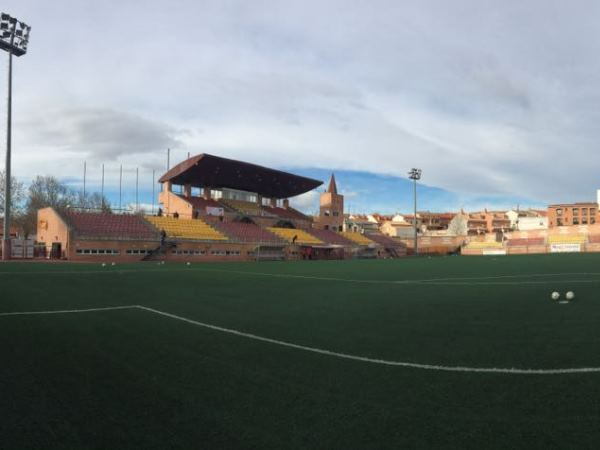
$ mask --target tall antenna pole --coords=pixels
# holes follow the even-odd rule
[[[135,193],[136,199],[136,213],[139,212],[139,199],[138,195],[139,179],[139,167],[136,167],[136,195]]]
[[[155,171],[153,168],[152,175],[152,215],[154,215],[154,208],[155,202],[154,204],[155,198]]]
[[[101,209],[104,210],[104,205],[105,207],[104,200],[104,164],[102,164],[102,172],[101,191]]]
[[[170,168],[170,148],[168,148],[167,151],[167,172]]]
[[[84,161],[83,174],[83,201],[85,207],[86,199],[86,161]]]
[[[122,175],[123,171],[122,164],[120,166],[119,189],[119,210],[123,209],[122,208]]]

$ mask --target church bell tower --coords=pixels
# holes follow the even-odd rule
[[[337,187],[334,174],[332,174],[327,190],[320,195],[320,211],[318,224],[318,228],[340,232],[343,230],[344,216],[344,200],[343,195],[338,194]]]

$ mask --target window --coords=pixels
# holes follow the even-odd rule
[[[582,208],[582,214],[583,216],[587,216],[588,214],[588,209],[586,208]]]
[[[324,229],[327,230],[329,229],[329,226],[328,225],[324,225]]]
[[[556,215],[558,216],[562,216],[563,212],[562,208],[557,208],[556,211]]]
[[[588,219],[587,217],[583,217],[581,223],[585,225],[588,224]]]
[[[557,218],[557,226],[563,226],[563,220],[561,218]]]
[[[329,210],[325,210],[324,212],[324,216],[328,217],[330,216],[330,212]]]
[[[128,249],[127,251],[126,249],[126,254],[131,255],[145,255],[149,253],[151,251],[144,249]]]
[[[579,223],[579,219],[578,217],[574,217],[573,220],[573,225],[578,225]],[[585,220],[584,218],[583,220]]]
[[[573,214],[574,216],[578,216],[579,214],[579,208],[573,208]],[[582,210],[582,212],[585,216],[585,210]]]
[[[338,217],[339,216],[339,212],[335,211],[331,214],[335,217]]]
[[[120,252],[118,250],[110,249],[77,249],[76,252],[77,254],[94,255],[119,255]]]

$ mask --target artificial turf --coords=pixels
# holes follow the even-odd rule
[[[256,449],[509,448],[593,448],[600,440],[600,373],[537,375],[434,371],[347,360],[215,331],[136,308],[69,314],[0,316],[0,449],[48,448],[89,449],[249,448]],[[450,366],[538,369],[600,367],[600,297],[600,254],[505,257],[447,257],[368,261],[220,264],[149,263],[132,265],[9,263],[0,265],[1,312],[77,309],[127,305],[142,305],[186,318],[291,343],[370,358]],[[576,301],[561,306],[549,298],[552,291],[575,291]]]

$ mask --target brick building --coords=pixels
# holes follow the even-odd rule
[[[598,203],[592,202],[581,202],[577,203],[571,203],[548,205],[548,227],[550,228],[554,227],[578,225],[589,225],[594,224],[599,221],[598,212]]]

